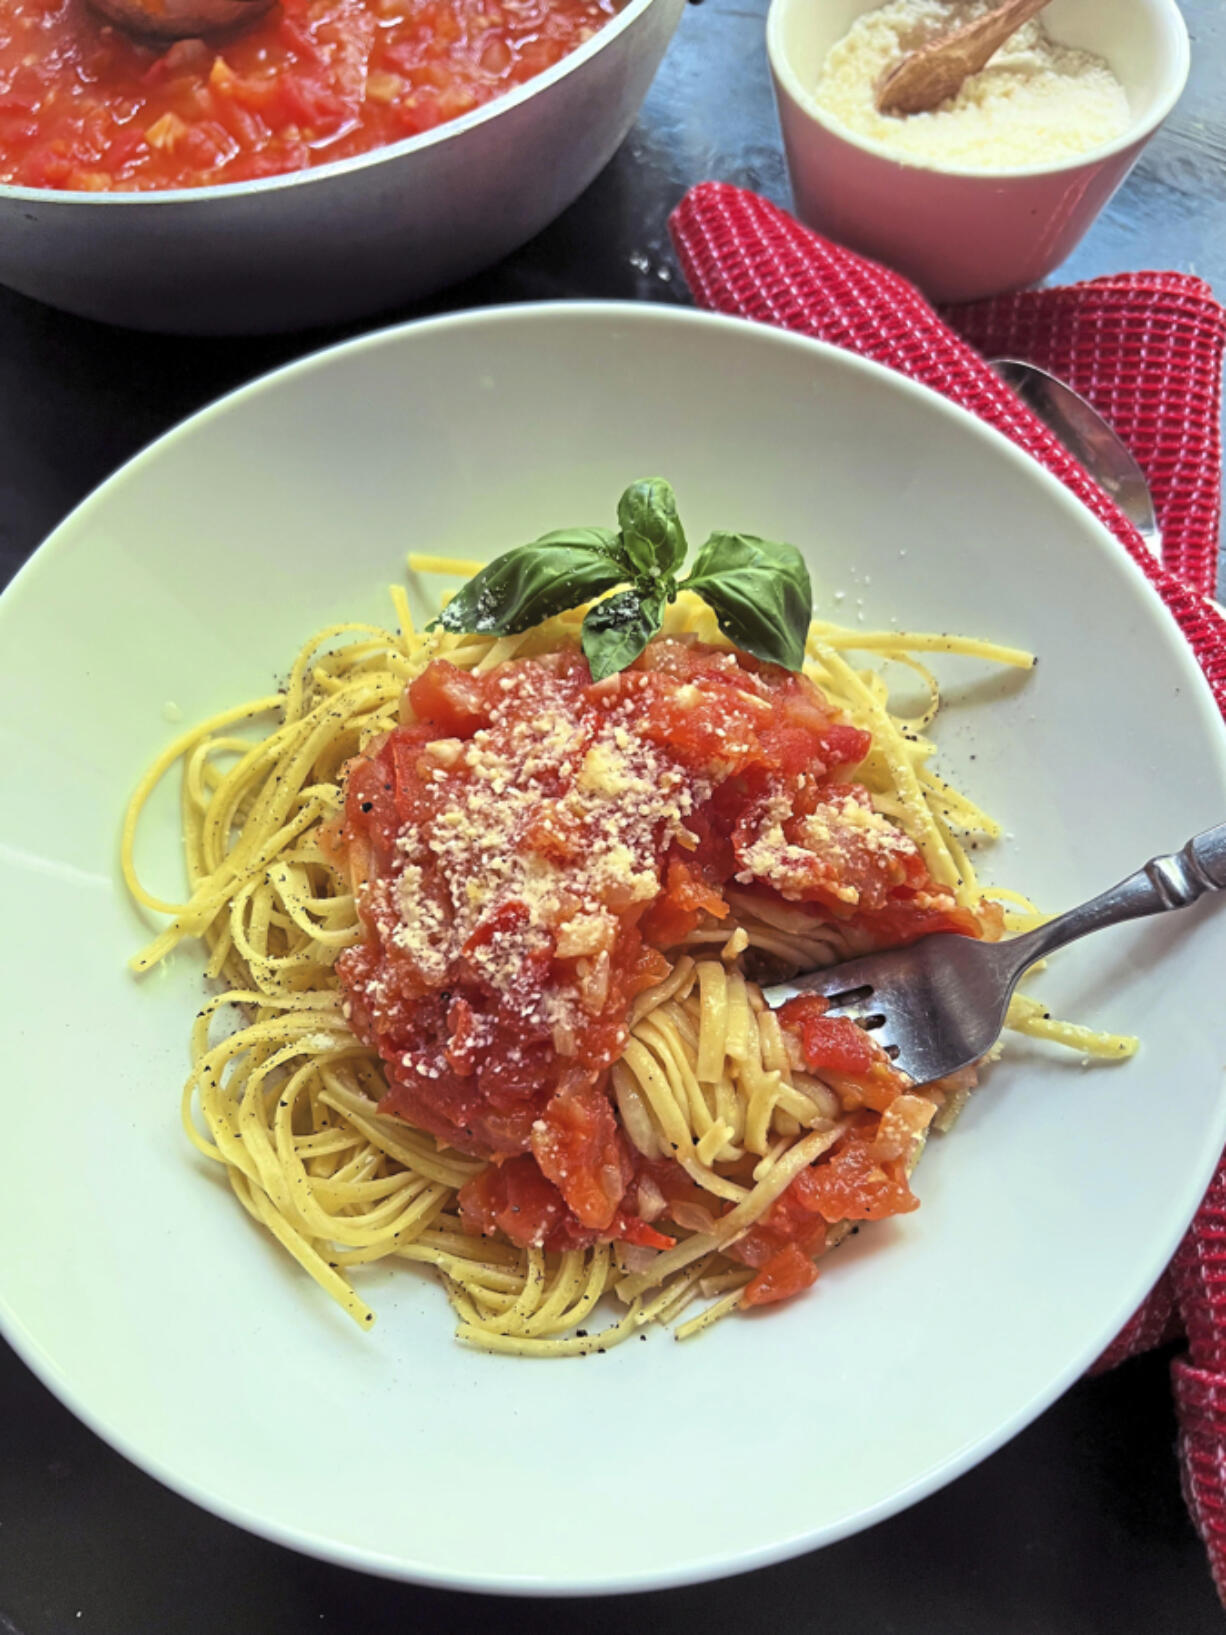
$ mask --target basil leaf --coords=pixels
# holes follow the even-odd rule
[[[499,635],[519,634],[546,619],[601,595],[629,577],[620,563],[584,545],[537,543],[512,549],[489,564],[459,591],[429,628],[439,625],[447,631]]]
[[[625,668],[637,658],[648,642],[660,629],[666,599],[663,593],[655,589],[630,588],[617,593],[591,607],[583,622],[581,636],[583,650],[588,659],[593,681],[598,681]]]
[[[714,609],[720,629],[734,644],[762,660],[798,672],[802,667],[812,608],[811,582],[803,560],[795,547],[745,534],[716,532],[703,545],[682,588],[696,592]]]
[[[580,527],[551,531],[539,537],[533,544],[550,548],[562,546],[591,550],[627,565],[624,558],[619,534],[613,529],[594,527]]]
[[[621,530],[621,539],[626,555],[640,574],[655,576],[672,574],[679,568],[687,553],[687,542],[678,516],[675,496],[670,484],[662,478],[639,480],[624,491],[618,506],[618,519]]]

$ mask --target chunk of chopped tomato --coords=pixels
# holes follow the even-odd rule
[[[446,1060],[454,1072],[463,1077],[472,1076],[476,1067],[476,1051],[480,1035],[476,1026],[472,1006],[462,996],[450,1000],[446,1015],[449,1037],[445,1053]]]
[[[444,659],[434,659],[409,686],[408,699],[418,720],[437,729],[435,737],[468,737],[490,722],[490,699],[484,678],[459,668]]]
[[[586,1225],[570,1210],[557,1186],[543,1175],[532,1155],[526,1153],[497,1165],[492,1164],[462,1186],[458,1196],[461,1219],[466,1231],[476,1235],[500,1234],[520,1247],[541,1247],[556,1252],[586,1248],[599,1241],[619,1241],[659,1250],[671,1248],[676,1241],[636,1216],[618,1209],[603,1231]]]
[[[489,1235],[498,1230],[513,1243],[524,1247],[545,1245],[568,1215],[565,1204],[557,1188],[543,1176],[535,1161],[529,1155],[522,1155],[497,1166],[492,1165],[464,1184],[457,1195],[461,1218],[466,1230],[475,1235]]]
[[[810,1258],[824,1246],[827,1224],[804,1188],[802,1172],[774,1202],[764,1216],[726,1251],[730,1258],[759,1269],[764,1267],[782,1250],[792,1245]]]
[[[920,1206],[908,1183],[903,1159],[879,1161],[870,1150],[878,1121],[874,1117],[853,1131],[830,1155],[803,1172],[795,1183],[807,1206],[831,1223],[847,1220],[875,1221],[913,1211]]]
[[[664,891],[650,907],[641,925],[647,938],[666,946],[674,946],[684,941],[699,924],[705,915],[717,920],[725,919],[730,912],[728,905],[718,890],[704,878],[702,872],[685,859],[673,855],[667,865]]]
[[[869,732],[844,723],[833,723],[822,728],[819,733],[820,754],[829,772],[856,766],[867,757],[873,741]]]
[[[930,934],[949,933],[998,941],[1003,931],[1003,914],[997,904],[982,900],[976,911],[952,904],[937,908],[919,906],[914,899],[916,894],[899,893],[890,904],[873,917],[874,939],[880,947],[904,947]]]
[[[827,1016],[828,1003],[818,995],[802,995],[787,1002],[779,1011],[780,1024],[799,1038],[806,1064],[811,1072],[818,1073],[825,1069],[848,1077],[869,1073],[876,1062],[884,1059],[883,1054],[865,1031],[847,1018]]]
[[[741,1302],[743,1306],[754,1307],[789,1299],[811,1287],[819,1276],[818,1270],[811,1259],[793,1243],[781,1249],[766,1262],[746,1287]]]
[[[597,1089],[586,1088],[560,1090],[550,1101],[541,1119],[533,1126],[532,1151],[543,1174],[556,1185],[572,1212],[584,1225],[602,1231],[612,1224],[632,1174],[632,1166],[608,1097]]]
[[[636,1246],[663,1250],[675,1246],[676,1239],[662,1233],[641,1218],[619,1211],[612,1224],[610,1235],[616,1241],[623,1241]]]

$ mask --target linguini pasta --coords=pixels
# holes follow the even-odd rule
[[[223,713],[182,734],[154,763],[133,794],[122,832],[123,875],[136,902],[169,922],[131,964],[144,973],[186,940],[205,943],[208,975],[222,986],[195,1018],[182,1121],[199,1153],[223,1166],[240,1203],[360,1326],[374,1322],[353,1275],[367,1262],[405,1260],[433,1267],[455,1310],[461,1340],[493,1352],[563,1357],[608,1348],[653,1322],[674,1323],[698,1300],[706,1307],[675,1330],[684,1339],[738,1308],[754,1271],[728,1255],[804,1171],[844,1137],[857,1104],[854,1084],[832,1071],[813,1072],[748,973],[756,960],[799,971],[863,952],[855,925],[818,923],[798,905],[729,887],[729,919],[706,918],[670,953],[670,974],[634,1000],[610,1088],[625,1136],[644,1159],[674,1160],[693,1187],[687,1201],[668,1205],[679,1240],[666,1250],[605,1243],[556,1253],[471,1234],[460,1217],[456,1193],[487,1166],[379,1108],[388,1087],[380,1057],[351,1030],[334,963],[364,938],[358,902],[327,838],[343,814],[345,764],[398,725],[404,689],[436,656],[476,673],[574,641],[582,608],[509,639],[415,632],[403,590],[392,588],[399,629],[338,623],[313,636],[296,659],[285,689]],[[983,897],[970,848],[999,834],[998,824],[934,773],[928,731],[940,705],[936,681],[918,655],[941,652],[1027,669],[1030,655],[972,639],[849,629],[815,622],[808,640],[806,672],[845,721],[872,733],[872,750],[856,774],[877,807],[915,843],[932,878],[969,909]],[[133,861],[138,824],[154,787],[178,765],[189,895],[174,902],[145,889]],[[910,1171],[932,1126],[948,1128],[975,1083],[970,1073],[899,1096],[882,1116],[881,1135]],[[1096,1058],[1129,1055],[1136,1043],[1055,1021],[1036,999],[1017,998],[1008,1025]],[[910,717],[893,711],[882,674],[852,663],[858,653],[906,667],[919,682],[923,703]],[[666,630],[726,648],[709,610],[688,594],[667,611]],[[1012,930],[1039,923],[1034,906],[1017,894],[988,890]],[[665,1202],[646,1169],[636,1197],[643,1220],[662,1214]],[[598,1331],[585,1327],[606,1294],[624,1302],[624,1313]],[[472,564],[417,558],[424,571],[468,572]],[[852,1228],[845,1221],[825,1233],[830,1249]]]

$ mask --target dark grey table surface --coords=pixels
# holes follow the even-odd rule
[[[439,1635],[495,1626],[507,1631],[676,1632],[771,1631],[883,1635],[1217,1635],[1226,1624],[1179,1496],[1166,1352],[1076,1387],[1009,1446],[936,1496],[863,1535],[789,1564],[719,1584],[617,1601],[495,1602],[388,1583],[323,1565],[244,1534],[165,1490],[84,1430],[0,1344],[0,1635],[299,1635],[316,1630],[358,1635],[424,1627]],[[666,216],[688,185],[712,177],[748,185],[785,204],[790,200],[762,47],[763,0],[710,0],[689,9],[640,120],[614,162],[561,220],[501,267],[430,304],[430,310],[530,299],[593,297],[681,302],[688,299],[667,242]],[[133,451],[211,398],[269,368],[365,326],[253,341],[191,341],[135,335],[76,320],[0,290],[0,577],[7,578],[70,508]],[[1194,77],[1183,104],[1059,279],[1158,266],[1198,273],[1226,293],[1226,11],[1221,0],[1182,0],[1194,41]]]

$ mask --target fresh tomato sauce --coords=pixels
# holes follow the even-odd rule
[[[129,191],[188,187],[271,176],[345,158],[431,129],[490,101],[558,61],[595,32],[619,9],[616,0],[286,0],[237,33],[172,43],[139,43],[100,19],[83,0],[3,0],[0,4],[0,180],[34,187],[94,191]]]
[[[853,771],[871,749],[870,735],[842,721],[806,678],[692,641],[656,639],[630,669],[596,684],[578,651],[514,660],[477,675],[435,659],[408,689],[402,724],[350,765],[338,852],[351,876],[367,938],[337,962],[348,1017],[357,1035],[381,1053],[389,1086],[383,1109],[492,1164],[459,1194],[468,1228],[558,1250],[616,1239],[662,1248],[672,1239],[637,1214],[638,1182],[647,1175],[668,1206],[712,1202],[676,1164],[642,1158],[626,1139],[608,1089],[609,1069],[625,1047],[632,999],[668,973],[665,955],[701,923],[729,918],[728,888],[798,905],[817,919],[854,929],[860,947],[893,946],[937,930],[981,936],[985,926],[932,880],[915,846],[877,814]],[[801,1175],[730,1254],[756,1269],[748,1304],[781,1299],[814,1281],[812,1261],[830,1222],[878,1218],[916,1207],[888,1123],[905,1083],[863,1031],[825,1015],[820,1000],[797,1000],[780,1014],[811,1071],[835,1075],[854,1118],[829,1156]]]

